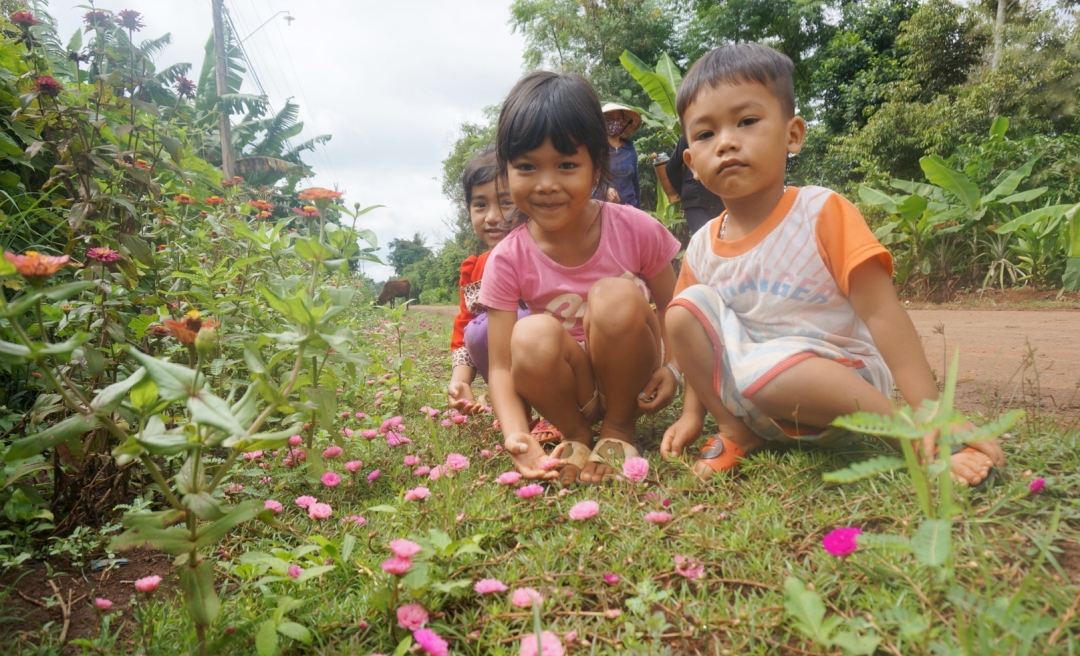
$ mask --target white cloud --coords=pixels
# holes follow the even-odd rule
[[[225,0],[272,105],[279,108],[290,95],[298,102],[305,129],[299,140],[328,132],[334,138],[307,160],[316,168],[311,185],[345,189],[347,203],[387,205],[362,217],[361,225],[375,231],[381,244],[421,232],[431,245],[448,236],[444,222],[455,210],[440,190],[441,165],[461,122],[481,120],[483,107],[499,103],[521,74],[522,37],[510,33],[507,0]],[[158,58],[159,68],[178,62],[191,62],[196,76],[212,26],[210,0],[97,0],[96,7],[109,10],[132,9],[142,12],[146,26],[140,33],[149,39],[170,31],[174,42]],[[48,10],[58,21],[62,41],[80,27],[86,0],[53,0]],[[390,275],[390,267],[368,267],[369,274],[378,279]],[[283,13],[258,30],[260,24],[284,9],[296,19],[287,26]],[[257,92],[251,74],[245,81],[245,91]]]

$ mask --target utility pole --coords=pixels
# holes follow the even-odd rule
[[[226,179],[231,179],[235,174],[234,158],[231,141],[231,127],[229,115],[221,99],[228,92],[227,81],[227,66],[225,36],[223,21],[223,0],[212,0],[213,21],[216,59],[215,67],[217,95],[219,99],[220,125],[219,131],[221,143],[222,170]]]

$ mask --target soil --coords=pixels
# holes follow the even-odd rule
[[[138,594],[134,587],[134,580],[157,574],[164,581],[154,595],[170,594],[171,557],[137,549],[117,555],[128,560],[128,564],[91,573],[88,563],[83,567],[73,566],[69,560],[55,559],[47,563],[33,563],[16,572],[9,572],[0,581],[0,590],[15,585],[3,603],[2,614],[7,621],[0,623],[0,643],[11,646],[35,644],[41,641],[37,631],[49,621],[60,627],[66,619],[50,582],[54,583],[66,605],[70,596],[70,625],[67,631],[67,639],[96,636],[100,629],[98,613],[93,604],[95,598],[100,597],[113,601],[111,613],[122,610],[125,618],[131,618],[130,601]]]

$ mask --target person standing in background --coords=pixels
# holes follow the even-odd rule
[[[689,147],[685,135],[680,137],[675,151],[666,165],[666,172],[671,185],[681,198],[682,207],[689,234],[691,236],[712,219],[717,218],[726,208],[721,198],[708,190],[699,180],[695,179],[694,174],[685,164],[683,152]]]
[[[640,127],[642,120],[640,114],[630,108],[613,103],[607,103],[602,109],[606,123],[608,140],[610,147],[610,181],[604,199],[611,202],[627,205],[640,209],[641,203],[640,185],[637,166],[637,152],[632,142],[627,139]]]

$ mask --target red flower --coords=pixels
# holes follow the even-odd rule
[[[189,98],[193,97],[196,90],[196,86],[194,82],[183,76],[178,76],[175,83],[174,87],[178,95],[183,98]]]
[[[193,345],[203,325],[200,312],[196,310],[192,310],[188,312],[183,320],[179,321],[169,319],[162,322],[179,342],[184,345]]]
[[[4,257],[15,266],[18,273],[34,286],[38,287],[46,280],[68,264],[70,259],[70,255],[54,256],[47,256],[34,251],[28,251],[21,256],[10,252],[4,252]]]
[[[170,334],[170,330],[164,326],[160,324],[155,324],[150,327],[150,331],[156,336],[161,337],[167,336]]]
[[[91,11],[84,14],[84,22],[88,27],[95,28],[107,26],[110,21],[110,16],[108,12],[102,11]]]
[[[35,84],[35,89],[40,95],[56,96],[63,88],[62,84],[50,76],[41,76],[36,79]]]
[[[30,11],[18,11],[11,14],[10,19],[12,23],[24,28],[24,29],[33,26],[41,24]]]
[[[209,197],[204,200],[205,203],[209,205],[218,205],[224,203],[225,199],[221,197],[215,195]]]
[[[305,218],[316,218],[320,216],[318,209],[314,206],[309,205],[302,208],[294,210],[297,214]]]
[[[96,247],[90,249],[87,253],[88,258],[107,263],[116,261],[121,259],[121,255],[117,252],[108,247]]]
[[[248,205],[256,209],[263,211],[270,211],[274,209],[274,205],[268,202],[261,200],[248,200]]]
[[[134,164],[135,167],[146,170],[150,170],[151,166],[146,161],[141,159],[137,159]]]
[[[186,194],[178,194],[173,197],[173,200],[179,204],[190,205],[196,203],[195,199]]]
[[[118,12],[117,22],[122,28],[132,31],[137,31],[145,26],[141,21],[141,13],[135,10],[125,9]]]

